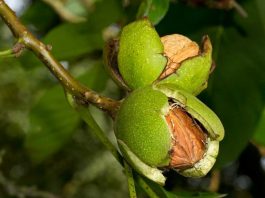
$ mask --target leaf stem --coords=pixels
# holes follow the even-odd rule
[[[137,182],[139,185],[146,193],[150,198],[159,198],[158,196],[149,186],[144,180],[145,179],[143,179],[138,175],[136,175]]]
[[[124,163],[125,173],[127,177],[129,192],[130,198],[137,198],[137,196],[135,186],[133,175],[133,173],[131,168],[128,163],[124,160]]]
[[[12,49],[7,49],[9,50],[0,51],[0,56],[1,58],[12,57],[14,56]]]
[[[95,135],[101,142],[112,154],[118,162],[122,165],[123,165],[123,158],[117,150],[116,148],[106,136],[93,117],[88,109],[88,107],[86,107],[83,105],[76,105],[75,110],[76,108],[76,110],[84,121],[85,121],[91,130]]]
[[[90,103],[101,109],[106,111],[113,117],[114,117],[119,107],[120,103],[119,101],[114,100],[110,98],[104,97],[86,87],[76,80],[53,56],[50,51],[52,46],[46,45],[40,41],[32,34],[27,29],[19,20],[16,16],[14,12],[8,7],[4,0],[0,0],[0,15],[3,20],[9,28],[13,34],[26,48],[30,50],[38,57],[40,61],[42,61],[51,72],[59,81],[65,89],[66,89],[77,98],[85,103]]]

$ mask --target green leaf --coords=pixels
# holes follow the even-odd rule
[[[161,186],[156,183],[149,180],[145,178],[142,178],[155,193],[161,198],[221,198],[227,196],[223,194],[214,193],[210,192],[200,192],[184,191],[180,189],[177,190],[177,192],[170,192],[164,189],[165,188]]]
[[[30,129],[26,138],[25,146],[28,150],[33,161],[36,162],[40,162],[61,148],[61,147],[69,138],[71,136],[79,121],[78,116],[70,107],[67,103],[64,97],[64,93],[62,88],[56,85],[55,87],[46,92],[40,100],[33,108],[30,114],[30,118],[31,124]]]
[[[67,59],[71,59],[76,57],[93,51],[93,50],[100,49],[103,45],[102,35],[98,31],[90,30],[91,25],[88,21],[84,23],[73,24],[71,23],[66,23],[58,26],[50,32],[47,35],[44,40],[45,43],[52,44],[53,47],[52,52],[56,58],[60,60]]]
[[[65,4],[65,9],[67,9],[72,13],[78,16],[86,16],[86,8],[81,1],[72,0],[68,0]]]
[[[139,10],[138,8],[137,18],[148,17],[153,24],[155,25],[159,23],[163,18],[166,14],[168,10],[169,6],[169,0],[144,0],[140,5]]]
[[[38,102],[32,109],[30,113],[30,119],[31,123],[30,128],[26,137],[25,146],[28,150],[31,157],[34,162],[40,162],[44,160],[48,157],[56,152],[70,139],[80,120],[78,114],[70,107],[65,98],[64,92],[61,86],[57,85],[49,90],[42,96]],[[97,91],[101,91],[105,88],[107,80],[106,72],[105,74],[104,70],[103,65],[99,64],[95,64],[87,73],[80,77],[81,81],[85,83],[89,87]]]
[[[57,15],[50,6],[49,6],[42,1],[34,1],[29,7],[26,11],[21,18],[22,22],[25,24],[30,24],[32,28],[33,27],[34,27],[34,31],[40,32],[42,33],[47,31],[55,25],[60,22],[59,19],[59,17]]]
[[[243,18],[235,10],[227,11],[220,11],[203,8],[192,8],[179,4],[172,6],[168,14],[163,22],[159,24],[158,29],[164,34],[170,32],[174,32],[183,33],[189,35],[193,38],[199,39],[205,34],[209,34],[213,44],[213,49],[214,59],[217,66],[210,78],[208,89],[201,98],[217,113],[223,123],[226,132],[224,140],[221,142],[220,147],[219,155],[217,159],[217,165],[222,166],[236,159],[252,137],[255,130],[264,105],[265,75],[265,57],[264,59],[265,43],[264,18],[264,14],[260,7],[264,7],[265,2],[258,0],[244,0],[241,5],[248,12],[249,18]],[[178,25],[174,26],[173,23]]]
[[[257,127],[254,134],[253,139],[255,142],[264,146],[265,146],[265,109],[263,109],[263,111],[258,123]]]
[[[211,98],[213,108],[220,117],[223,122],[226,132],[225,138],[221,145],[217,165],[221,166],[233,160],[235,160],[248,143],[253,135],[263,108],[264,104],[263,90],[265,89],[264,83],[265,67],[265,60],[262,52],[265,50],[264,29],[264,25],[259,14],[257,1],[246,1],[242,5],[248,13],[249,17],[245,19],[236,14],[234,18],[225,18],[234,22],[228,26],[218,27],[216,33],[220,31],[219,48],[219,52],[216,53],[218,66],[210,82],[208,93]]]
[[[91,89],[95,91],[99,92],[103,91],[106,87],[107,82],[109,78],[107,73],[106,72],[102,62],[97,62],[93,64],[92,64],[90,69],[82,75],[77,78],[79,81]]]
[[[118,19],[122,16],[122,9],[119,1],[115,0],[111,0],[107,1],[101,1],[95,4],[95,9],[93,13],[89,17],[87,22],[75,24],[65,23],[59,26],[58,26],[48,33],[44,39],[44,42],[52,45],[53,47],[52,53],[56,56],[55,57],[61,60],[66,59],[72,59],[83,55],[91,52],[95,50],[99,50],[103,48],[104,43],[103,36],[103,29],[112,24],[112,23],[116,23]]]
[[[123,11],[122,9],[121,2],[117,0],[110,0],[106,1],[98,1],[94,4],[93,11],[88,17],[87,21],[82,23],[75,24],[69,23],[65,23],[56,26],[47,33],[41,40],[46,44],[52,45],[52,49],[51,53],[54,55],[57,60],[75,60],[81,56],[84,56],[88,54],[97,50],[102,50],[104,44],[103,35],[104,28],[105,28],[112,24],[117,22],[123,15]],[[43,3],[38,3],[34,3],[32,8],[30,8],[23,18],[25,22],[27,22],[34,18],[33,23],[41,30],[45,29],[46,30],[50,28],[55,25],[56,21],[56,13],[53,12],[50,7]],[[42,63],[30,52],[26,52],[20,59],[22,63],[26,68],[40,66]],[[39,17],[35,17],[36,15],[40,15],[43,20],[38,24]],[[46,25],[46,19],[48,20]],[[41,9],[45,9],[42,11]]]

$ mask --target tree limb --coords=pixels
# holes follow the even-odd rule
[[[19,20],[16,16],[14,12],[8,7],[4,0],[0,0],[0,15],[3,20],[9,28],[15,37],[20,40],[20,41],[26,48],[30,50],[38,57],[40,61],[42,61],[51,72],[59,81],[67,91],[71,93],[75,98],[83,103],[90,103],[103,110],[108,112],[112,117],[114,117],[119,107],[120,103],[119,101],[116,101],[110,98],[104,97],[86,87],[76,80],[53,56],[50,51],[51,50],[51,46],[45,44],[40,41],[32,34],[27,29]]]

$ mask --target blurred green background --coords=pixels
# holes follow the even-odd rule
[[[265,89],[265,0],[237,0],[249,16],[243,16],[234,8],[215,6],[212,2],[224,4],[230,0],[205,1],[201,0],[144,0],[6,0],[29,30],[45,43],[52,45],[52,53],[75,77],[91,88],[107,96],[120,99],[124,94],[113,82],[105,72],[102,57],[102,51],[105,41],[118,35],[121,28],[127,23],[145,15],[149,16],[161,36],[176,33],[183,34],[200,43],[203,35],[208,34],[213,42],[213,54],[216,67],[209,80],[208,88],[199,97],[219,115],[224,125],[227,134],[222,142],[215,170],[202,179],[186,179],[172,171],[167,172],[168,179],[165,189],[182,197],[215,197],[219,195],[202,192],[212,191],[232,197],[265,197]],[[0,175],[0,197],[7,198],[11,197],[82,198],[128,197],[126,178],[121,167],[104,147],[90,132],[88,128],[66,102],[63,90],[55,79],[38,59],[29,51],[25,51],[19,58],[0,58]],[[93,116],[115,144],[111,120],[103,113],[91,107]],[[7,26],[0,20],[0,50],[10,49],[15,41]],[[172,194],[164,194],[160,197],[176,197]],[[139,188],[140,197],[147,197]]]

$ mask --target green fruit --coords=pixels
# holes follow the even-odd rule
[[[200,50],[197,44],[186,37],[181,35],[175,34],[162,37],[161,39],[152,25],[149,20],[145,18],[131,23],[124,27],[119,40],[112,40],[106,43],[104,54],[104,58],[106,67],[115,82],[127,91],[131,91],[137,88],[153,84],[169,84],[174,85],[176,89],[182,89],[194,95],[198,95],[201,91],[207,87],[207,81],[210,73],[212,62],[212,49],[211,42],[208,36],[204,36],[202,44],[202,49]]]
[[[126,85],[132,90],[141,87],[152,84],[161,74],[166,64],[167,60],[163,55],[163,46],[159,36],[148,19],[144,19],[133,22],[124,27],[121,34],[119,43],[118,58],[118,68],[121,75]]]
[[[157,86],[149,86],[138,89],[134,91],[124,100],[116,117],[115,124],[115,132],[119,145],[124,156],[133,167],[137,167],[137,171],[145,175],[146,166],[152,168],[157,167],[161,169],[170,168],[174,169],[184,176],[193,177],[200,177],[205,175],[212,167],[218,153],[219,143],[222,139],[224,134],[224,129],[218,117],[205,105],[195,97],[185,91],[172,89],[170,86],[161,85]]]

